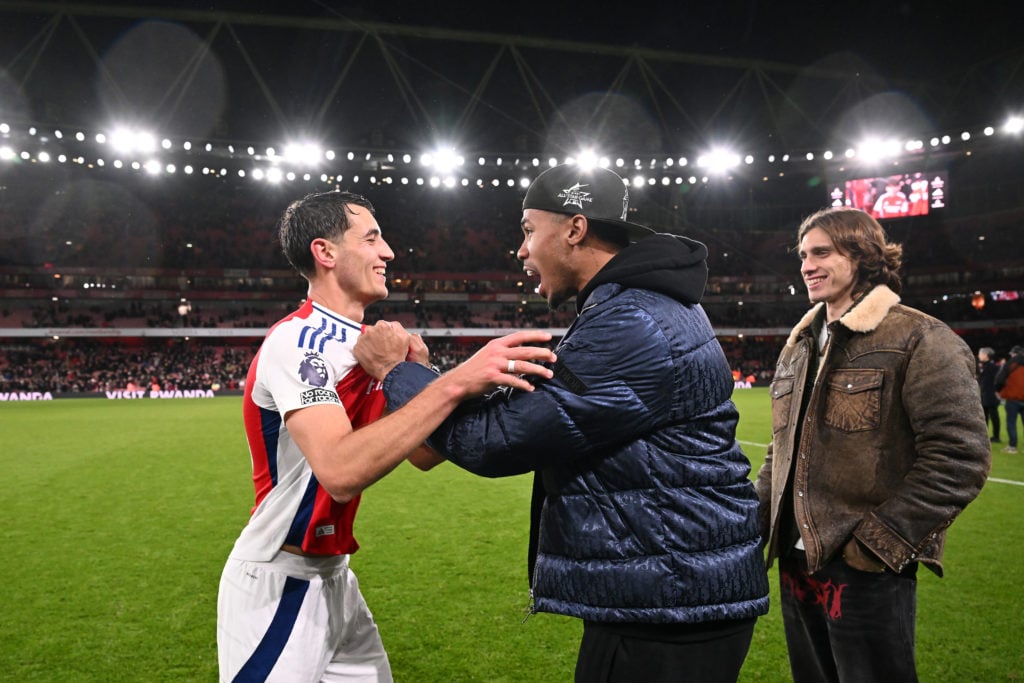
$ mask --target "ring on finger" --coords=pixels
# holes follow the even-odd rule
[[[507,373],[510,374],[515,374],[515,360],[509,360],[508,362],[507,369]]]

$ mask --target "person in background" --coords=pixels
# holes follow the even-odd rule
[[[611,170],[560,165],[541,172],[525,194],[521,224],[523,239],[516,255],[552,309],[574,298],[577,317],[557,347],[553,379],[536,381],[532,392],[509,389],[463,405],[427,440],[430,446],[470,472],[493,477],[535,472],[528,563],[533,610],[582,618],[583,634],[575,670],[575,681],[736,681],[750,644],[756,618],[768,610],[768,586],[749,464],[735,437],[738,415],[731,398],[734,383],[727,360],[700,302],[707,281],[706,246],[687,238],[653,231],[629,220],[629,193],[623,180]],[[420,364],[405,361],[409,343],[391,328],[367,330],[354,349],[362,366],[383,382],[389,408],[400,410],[440,379]],[[537,671],[536,680],[549,680],[552,675]]]
[[[392,681],[390,665],[375,623],[347,561],[359,546],[352,532],[362,492],[407,458],[426,469],[438,461],[419,445],[462,400],[505,384],[527,393],[533,388],[523,376],[551,377],[550,370],[532,361],[554,361],[551,350],[519,344],[549,341],[550,335],[525,331],[492,341],[467,361],[438,380],[407,405],[383,418],[384,400],[379,383],[358,367],[352,354],[366,307],[388,296],[386,268],[394,256],[377,223],[371,202],[347,191],[311,194],[289,205],[279,223],[279,241],[288,260],[309,283],[305,304],[271,328],[249,368],[243,401],[244,424],[251,457],[255,500],[248,523],[233,546],[221,576],[218,600],[217,638],[220,675],[222,681]],[[409,358],[426,364],[429,354],[417,336],[407,345]],[[517,372],[506,372],[513,361]]]
[[[996,393],[995,380],[999,367],[994,358],[994,350],[990,347],[981,347],[978,352],[978,360],[977,375],[982,405],[987,423],[991,421],[992,429],[991,442],[996,443],[1000,442],[1000,429],[1001,425],[999,411],[1000,399]]]
[[[1008,437],[1008,443],[1003,452],[1013,454],[1018,452],[1018,436],[1017,425],[1018,421],[1024,414],[1024,346],[1013,346],[1007,359],[999,370],[994,381],[994,385],[999,397],[1004,400],[1006,416],[1006,426]]]
[[[873,215],[881,219],[904,216],[909,213],[910,206],[906,196],[902,191],[903,179],[900,175],[887,179],[884,192],[876,201],[873,208]]]
[[[888,242],[882,226],[866,212],[851,208],[829,208],[809,216],[798,229],[797,242],[801,273],[813,306],[794,327],[779,357],[771,386],[772,438],[755,486],[761,499],[762,533],[767,539],[767,564],[779,559],[781,608],[794,682],[917,681],[915,657],[916,571],[920,563],[941,576],[945,530],[981,490],[990,467],[990,444],[975,378],[975,362],[969,347],[943,322],[900,303],[902,246]]]

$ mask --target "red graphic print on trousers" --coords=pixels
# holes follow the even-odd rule
[[[842,608],[841,603],[842,593],[848,584],[834,584],[831,579],[825,582],[819,581],[812,576],[802,573],[783,572],[781,576],[782,589],[801,602],[819,605],[831,620],[837,620],[842,618]]]

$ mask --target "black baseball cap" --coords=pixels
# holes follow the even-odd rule
[[[591,221],[624,229],[633,242],[657,233],[654,229],[626,220],[629,206],[629,195],[627,186],[621,177],[611,170],[599,167],[583,169],[575,165],[564,164],[550,168],[538,175],[529,188],[523,202],[523,209],[535,209],[569,215],[581,214]]]

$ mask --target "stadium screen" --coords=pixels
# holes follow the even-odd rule
[[[945,208],[947,203],[947,179],[944,172],[931,173],[916,172],[912,173],[850,179],[832,185],[830,192],[831,206],[847,206],[862,209],[878,219],[888,219],[924,215]]]

